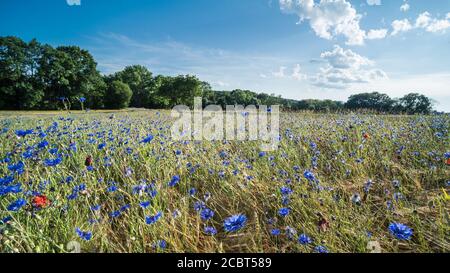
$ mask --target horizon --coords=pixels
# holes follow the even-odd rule
[[[91,53],[98,63],[97,69],[103,74],[114,73],[129,65],[138,64],[145,66],[153,73],[167,75],[192,74],[211,84],[214,90],[246,89],[259,93],[274,93],[288,99],[327,99],[345,101],[352,94],[367,92],[385,93],[394,99],[413,92],[424,94],[438,103],[433,107],[438,111],[450,112],[450,53],[448,49],[450,42],[450,3],[413,0],[407,1],[365,0],[307,1],[299,2],[287,0],[223,1],[135,1],[128,3],[82,0],[51,0],[44,3],[33,0],[4,2],[0,3],[3,18],[0,27],[0,36],[16,36],[27,41],[35,38],[39,41],[53,46],[64,45],[77,45]]]

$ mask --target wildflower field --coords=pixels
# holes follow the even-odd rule
[[[450,167],[449,116],[395,116],[282,113],[280,119],[280,146],[275,152],[262,152],[257,141],[172,141],[170,131],[172,120],[169,111],[146,111],[96,112],[0,112],[0,252],[64,252],[79,251],[73,246],[79,244],[81,252],[398,252],[449,252],[449,203]]]

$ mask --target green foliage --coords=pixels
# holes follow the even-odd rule
[[[102,76],[96,69],[97,64],[89,52],[76,46],[63,46],[55,48],[48,45],[43,45],[34,40],[27,43],[16,37],[0,37],[0,109],[56,109],[60,108],[71,109],[82,109],[78,98],[86,97],[85,107],[95,109],[125,107],[160,109],[165,109],[181,104],[192,106],[195,96],[202,96],[204,105],[216,104],[225,108],[226,105],[279,105],[286,110],[300,110],[320,112],[332,112],[365,111],[381,113],[429,114],[432,110],[432,101],[425,96],[415,93],[409,94],[399,99],[391,99],[388,95],[375,92],[352,95],[345,104],[339,101],[310,99],[302,100],[285,99],[274,94],[258,93],[249,90],[213,91],[209,83],[201,81],[193,75],[181,75],[173,77],[159,75],[155,76],[145,67],[141,65],[135,65],[129,66],[111,75]],[[119,87],[115,81],[119,81],[128,85],[131,91],[131,98],[128,105],[126,100],[128,93],[123,86]],[[119,89],[122,97],[115,99],[110,96],[111,92],[115,93]]]
[[[155,87],[155,83],[153,79],[152,74],[146,67],[139,65],[134,65],[132,66],[128,66],[123,70],[114,74],[112,77],[113,79],[122,81],[124,83],[128,84],[133,93],[131,100],[131,105],[134,107],[147,107],[152,99],[152,95],[157,91]]]
[[[105,100],[105,104],[106,108],[111,109],[121,109],[126,108],[128,107],[133,93],[128,84],[124,83],[120,81],[113,81],[109,86],[108,91],[107,89]]]
[[[430,99],[423,95],[415,93],[412,93],[405,96],[399,100],[398,106],[401,110],[401,111],[405,112],[409,114],[414,114],[418,113],[423,114],[427,114],[431,112],[432,108],[432,103]]]
[[[178,105],[182,104],[190,106],[193,105],[193,97],[200,97],[203,93],[202,89],[204,86],[200,80],[197,77],[189,75],[181,75],[174,77],[164,77],[161,84],[159,88],[158,94],[169,99],[170,106]]]

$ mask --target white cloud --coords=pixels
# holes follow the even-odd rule
[[[427,27],[430,23],[432,19],[431,20],[430,14],[429,12],[425,12],[421,14],[420,14],[416,20],[415,27],[419,28],[423,28]]]
[[[292,77],[295,79],[300,81],[303,80],[307,79],[307,75],[302,73],[301,72],[301,68],[300,64],[296,64],[296,65],[293,70]]]
[[[400,6],[400,10],[404,12],[408,11],[410,9],[410,5],[406,2]]]
[[[376,5],[381,5],[381,0],[367,0],[367,4],[371,6]]]
[[[392,22],[393,33],[392,31],[391,35],[396,35],[401,32],[405,32],[411,30],[413,27],[407,18],[402,20],[396,20]]]
[[[225,87],[229,86],[229,84],[219,80],[220,81],[218,81],[214,83],[221,87]]]
[[[78,6],[81,5],[81,0],[66,0],[66,3],[71,6],[76,5]]]
[[[360,28],[360,22],[362,15],[358,14],[354,7],[346,0],[321,0],[317,3],[313,0],[279,0],[281,10],[286,13],[297,14],[300,19],[299,23],[308,20],[311,27],[317,36],[330,40],[340,35],[347,37],[347,45],[363,45],[366,38],[366,32]]]
[[[344,89],[355,83],[367,83],[381,79],[386,79],[387,77],[386,73],[379,69],[373,69],[374,62],[350,50],[346,50],[337,45],[335,45],[333,50],[324,52],[321,55],[321,59],[327,63],[325,67],[321,67],[315,77],[312,77],[312,84],[319,87],[329,88]]]
[[[282,66],[280,68],[279,66],[279,71],[275,72],[272,72],[272,75],[277,78],[283,78],[285,77],[285,73],[286,67]]]
[[[370,30],[367,34],[367,39],[371,40],[378,39],[382,39],[386,37],[387,35],[388,30],[386,29],[379,29],[377,30]]]
[[[450,18],[448,13],[444,19],[433,18],[429,12],[425,11],[418,16],[416,20],[414,25],[411,25],[408,19],[399,20],[395,20],[392,25],[393,30],[392,35],[396,35],[401,32],[405,32],[409,31],[413,29],[422,29],[428,32],[435,33],[439,32],[444,33],[450,26]]]

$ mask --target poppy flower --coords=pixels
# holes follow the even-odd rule
[[[367,133],[364,133],[363,136],[364,139],[369,139],[370,137],[371,136]]]
[[[91,156],[87,156],[85,160],[85,166],[87,166],[87,167],[92,165],[92,157]]]
[[[319,230],[325,232],[327,231],[330,225],[330,223],[324,218],[322,218],[318,223]]]
[[[50,205],[50,200],[44,195],[38,195],[34,197],[33,196],[32,203],[33,207],[38,208],[44,208]]]

